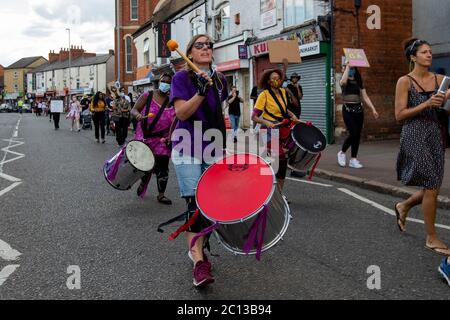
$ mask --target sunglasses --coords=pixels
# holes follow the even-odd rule
[[[195,42],[193,46],[194,48],[199,49],[204,49],[202,48],[206,45],[208,49],[213,49],[213,42]]]

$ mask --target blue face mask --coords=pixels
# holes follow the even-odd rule
[[[169,91],[171,87],[171,85],[167,83],[163,82],[160,82],[159,86],[159,90],[164,93],[170,92]]]
[[[349,71],[349,75],[347,76],[351,77],[354,77],[356,72],[357,71],[353,68],[352,67]]]

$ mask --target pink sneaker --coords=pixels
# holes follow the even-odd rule
[[[210,274],[211,265],[209,262],[205,261],[198,261],[195,266],[193,272],[193,282],[194,286],[198,287],[207,285],[214,282],[214,277]]]

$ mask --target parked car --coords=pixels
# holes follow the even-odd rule
[[[29,113],[33,112],[32,111],[31,105],[29,104],[24,104],[22,107],[22,112]]]
[[[0,105],[0,112],[8,112],[8,113],[12,112],[12,106],[8,103],[4,103]]]

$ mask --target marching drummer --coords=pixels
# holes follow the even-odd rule
[[[142,179],[137,191],[137,195],[142,198],[144,197],[153,172],[156,176],[158,192],[157,201],[163,204],[171,205],[172,201],[164,195],[168,183],[169,169],[169,162],[171,150],[170,145],[170,129],[175,119],[175,109],[169,105],[169,98],[172,76],[166,73],[161,75],[158,82],[154,83],[158,86],[156,90],[142,94],[131,111],[131,114],[138,122],[135,135],[135,140],[143,140],[150,148],[153,152],[155,157],[155,165],[153,170],[146,174]]]
[[[259,123],[262,129],[267,128],[267,151],[271,152],[271,130],[275,129],[279,129],[279,147],[278,154],[279,160],[278,169],[276,176],[280,192],[282,191],[286,175],[288,161],[285,149],[282,147],[286,145],[290,135],[290,125],[291,121],[298,122],[299,120],[292,112],[288,110],[288,98],[286,90],[281,87],[284,76],[282,71],[278,69],[264,71],[258,86],[265,90],[259,95],[253,110],[252,121]]]
[[[170,99],[175,108],[176,115],[178,119],[176,129],[172,138],[173,146],[172,157],[179,185],[181,196],[185,199],[188,211],[186,229],[186,237],[189,248],[193,238],[202,230],[210,225],[205,218],[198,214],[195,198],[195,190],[202,174],[209,164],[203,156],[204,150],[212,144],[216,149],[223,153],[226,133],[222,109],[222,102],[226,100],[228,91],[226,80],[224,76],[215,72],[212,68],[213,56],[213,42],[209,35],[201,34],[193,37],[188,44],[186,52],[187,58],[200,68],[200,72],[195,72],[188,63],[185,70],[177,72],[173,78]],[[203,249],[207,246],[208,238],[204,236],[198,239],[188,253],[194,263],[193,276],[193,284],[198,287],[215,282],[211,273],[211,264],[208,260]],[[203,134],[207,129],[218,129],[222,135],[223,141],[210,142]],[[183,137],[180,142],[175,139],[178,132],[190,133],[190,138]],[[198,143],[194,145],[194,136],[202,137]],[[224,154],[216,154],[218,158]],[[200,132],[199,124],[201,124],[202,131]]]

